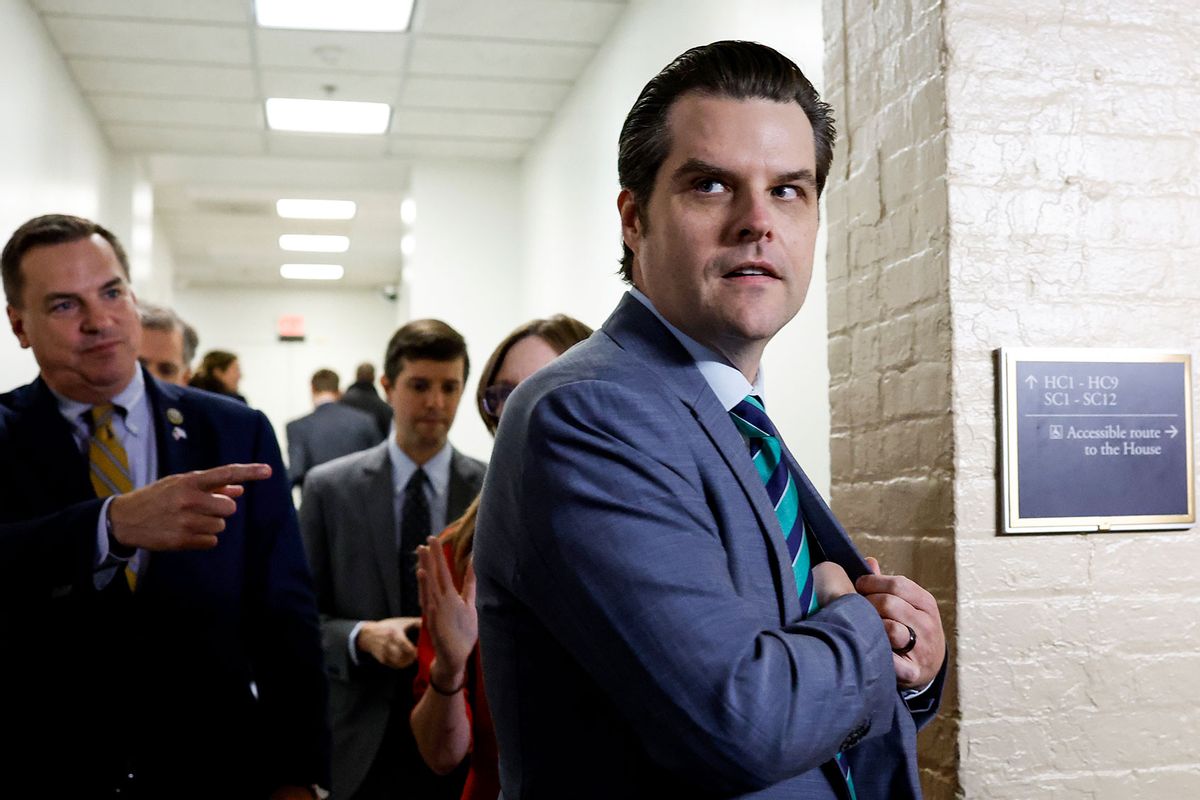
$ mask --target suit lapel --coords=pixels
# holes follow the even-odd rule
[[[172,386],[157,383],[149,374],[145,373],[146,394],[154,424],[157,462],[156,478],[189,471],[200,468],[195,447],[188,438],[188,419],[190,409],[183,392]]]
[[[446,520],[448,524],[460,518],[474,499],[478,492],[462,475],[462,455],[452,448],[447,497],[447,511]]]
[[[389,616],[399,616],[401,612],[397,523],[395,515],[395,502],[390,459],[389,460],[386,442],[375,447],[362,469],[361,478],[364,489],[361,493],[355,491],[354,496],[363,498],[363,512],[369,540],[375,555],[374,560],[379,569],[379,578],[385,592]]]
[[[672,334],[636,299],[627,294],[604,326],[604,330],[624,349],[650,362],[652,369],[692,412],[697,422],[720,454],[752,508],[771,561],[782,622],[800,615],[798,595],[787,549],[773,506],[749,455],[748,446],[687,352]]]
[[[29,419],[18,426],[14,426],[14,440],[19,443],[17,450],[25,454],[29,475],[56,476],[55,480],[48,481],[44,484],[53,498],[52,504],[54,508],[64,507],[96,496],[89,477],[87,457],[80,450],[75,441],[70,424],[63,417],[58,408],[57,400],[40,377],[27,387],[18,407],[23,407]]]
[[[797,480],[800,506],[810,533],[815,538],[826,559],[841,565],[852,580],[869,573],[867,566],[840,524],[790,452],[784,445],[784,455],[786,462]]]

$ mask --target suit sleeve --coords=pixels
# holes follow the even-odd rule
[[[330,736],[327,707],[328,689],[322,661],[316,605],[277,441],[265,417],[258,413],[254,459],[271,465],[274,471],[271,479],[246,485],[247,529],[254,575],[262,575],[261,582],[253,583],[255,677],[267,730],[263,743],[265,761],[276,785],[330,785]]]
[[[95,568],[97,528],[103,500],[91,499],[39,518],[23,520],[10,519],[0,510],[0,563],[22,566],[10,573],[0,585],[3,608],[48,600],[62,590],[89,591],[93,589],[92,579]]]
[[[891,654],[880,618],[867,600],[856,595],[839,598],[805,621],[786,626],[764,626],[764,612],[734,586],[724,537],[763,536],[747,502],[744,527],[723,531],[711,507],[715,493],[740,492],[730,474],[728,488],[704,484],[690,443],[703,433],[679,402],[610,383],[588,382],[565,386],[542,399],[531,414],[520,489],[525,544],[514,580],[518,593],[618,708],[653,759],[667,769],[724,792],[765,787],[830,760],[851,734],[881,735],[893,725],[897,691]],[[764,565],[763,581],[773,580]]]
[[[336,617],[327,612],[334,607],[334,591],[330,544],[331,531],[328,522],[329,492],[333,487],[321,478],[319,469],[306,483],[299,516],[304,548],[314,581],[324,659],[330,674],[344,680],[351,678],[356,666],[351,660],[349,650],[349,635],[359,620]]]
[[[295,423],[289,423],[286,427],[286,434],[288,449],[288,474],[292,486],[301,485],[309,468],[307,453],[302,432]]]

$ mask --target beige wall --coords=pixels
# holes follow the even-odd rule
[[[828,196],[834,506],[865,550],[883,552],[886,567],[914,570],[938,594],[949,631],[956,686],[940,725],[922,734],[922,764],[929,798],[1172,798],[1200,796],[1200,576],[1200,540],[1194,532],[1005,537],[997,534],[993,349],[1002,346],[1123,346],[1198,350],[1200,297],[1200,82],[1200,20],[1187,0],[1132,6],[1121,2],[1006,3],[923,0],[909,9],[857,0],[826,0],[827,84],[845,134]]]
[[[954,531],[954,461],[948,285],[944,87],[940,5],[934,0],[914,4],[882,3],[876,10],[869,0],[827,0],[825,7],[827,100],[834,106],[840,135],[827,191],[829,338],[831,418],[832,506],[863,553],[879,557],[883,571],[909,575],[936,595],[948,633],[955,626]],[[952,673],[940,718],[922,734],[921,767],[929,797],[954,797],[956,716],[955,681]]]

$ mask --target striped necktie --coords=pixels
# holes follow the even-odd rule
[[[115,410],[113,404],[100,404],[90,410],[91,424],[91,436],[89,440],[89,460],[90,478],[98,499],[130,492],[134,488],[126,451],[116,435],[111,422]],[[136,589],[137,572],[127,563],[124,569],[124,576],[131,592]]]
[[[784,535],[799,596],[802,615],[806,618],[819,609],[811,568],[812,564],[811,548],[803,514],[799,505],[799,496],[795,477],[782,458],[782,444],[777,430],[766,414],[764,406],[756,396],[748,395],[729,412],[736,427],[749,443],[752,459],[759,476],[765,486]],[[835,755],[834,761],[843,780],[848,800],[857,800],[849,766],[840,752]]]

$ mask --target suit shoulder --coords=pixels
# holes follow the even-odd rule
[[[348,454],[318,465],[309,470],[306,476],[305,491],[309,490],[313,484],[336,483],[344,481],[348,475],[366,469],[381,468],[387,464],[386,442],[368,449]]]

